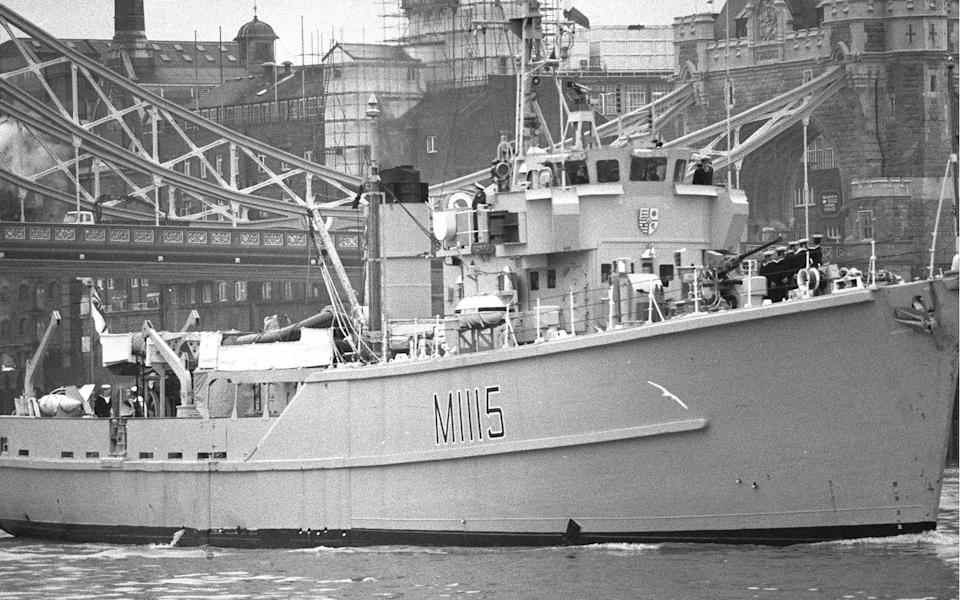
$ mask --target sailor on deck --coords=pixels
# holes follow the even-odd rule
[[[822,264],[822,257],[823,259],[821,243],[823,238],[822,234],[817,233],[812,236],[812,242],[808,248],[811,266],[819,268]]]
[[[774,286],[774,281],[772,273],[772,270],[774,266],[774,250],[767,250],[762,253],[762,259],[758,270],[758,274],[766,278],[767,297],[772,299],[771,292]]]
[[[808,244],[808,239],[804,238],[797,241],[797,247],[795,250],[795,261],[798,265],[798,270],[807,268],[807,263],[809,251],[807,246]]]
[[[771,279],[771,283],[768,289],[768,295],[773,302],[778,302],[782,300],[786,297],[786,292],[785,281],[787,272],[786,257],[787,247],[779,245],[776,249],[776,255],[770,263],[769,271]]]
[[[94,397],[94,404],[93,408],[95,416],[100,417],[110,417],[110,403],[108,399],[110,395],[111,386],[108,384],[102,384]]]

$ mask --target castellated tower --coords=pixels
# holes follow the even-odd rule
[[[734,114],[796,87],[831,68],[840,67],[846,72],[845,85],[811,115],[808,148],[811,159],[810,223],[814,230],[825,234],[839,261],[859,263],[871,254],[870,241],[876,241],[879,261],[906,277],[927,276],[930,235],[947,161],[956,150],[957,120],[958,0],[729,0],[719,13],[684,16],[674,21],[678,79],[694,83],[698,104],[685,114],[683,128],[688,131],[725,119],[724,84],[728,72],[733,84]],[[761,230],[770,228],[788,236],[803,237],[802,138],[798,124],[743,161],[741,184],[751,198],[751,237],[758,237]],[[935,259],[938,266],[947,266],[954,251],[948,225]],[[948,208],[941,216],[941,223],[950,224]]]
[[[853,97],[858,101],[862,127],[848,133],[847,158],[849,183],[845,222],[846,240],[853,244],[874,238],[879,248],[878,255],[912,256],[911,277],[929,275],[922,266],[929,260],[929,234],[935,221],[942,181],[949,156],[956,151],[957,121],[957,82],[956,78],[958,1],[954,0],[875,0],[844,1],[830,0],[819,3],[824,28],[829,30],[835,58],[845,61]],[[936,264],[946,266],[953,252],[952,227],[941,228]],[[949,224],[949,209],[945,209],[940,223]]]

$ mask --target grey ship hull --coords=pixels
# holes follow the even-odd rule
[[[0,417],[0,437],[7,438],[8,450],[0,459],[0,527],[14,534],[85,541],[166,542],[205,543],[227,546],[302,546],[395,543],[440,544],[546,544],[615,541],[686,541],[784,543],[918,531],[935,527],[957,372],[957,286],[922,282],[674,320],[647,326],[441,360],[305,373],[301,390],[279,418],[129,420],[127,456],[109,459],[109,425],[106,420]],[[937,309],[938,325],[930,332],[895,321],[894,308],[909,307],[916,296]]]

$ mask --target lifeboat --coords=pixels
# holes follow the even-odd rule
[[[495,327],[504,323],[507,311],[507,304],[499,296],[488,294],[482,294],[464,298],[457,304],[454,311],[458,318],[460,329],[481,329]]]

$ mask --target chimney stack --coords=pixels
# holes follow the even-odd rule
[[[132,79],[137,80],[154,68],[152,55],[148,47],[145,32],[144,0],[114,0],[114,6],[115,14],[114,18],[115,30],[112,46],[107,57],[107,65],[114,70]]]
[[[115,13],[114,22],[115,26],[114,41],[120,43],[137,41],[146,39],[145,30],[145,21],[143,0],[114,0]]]

